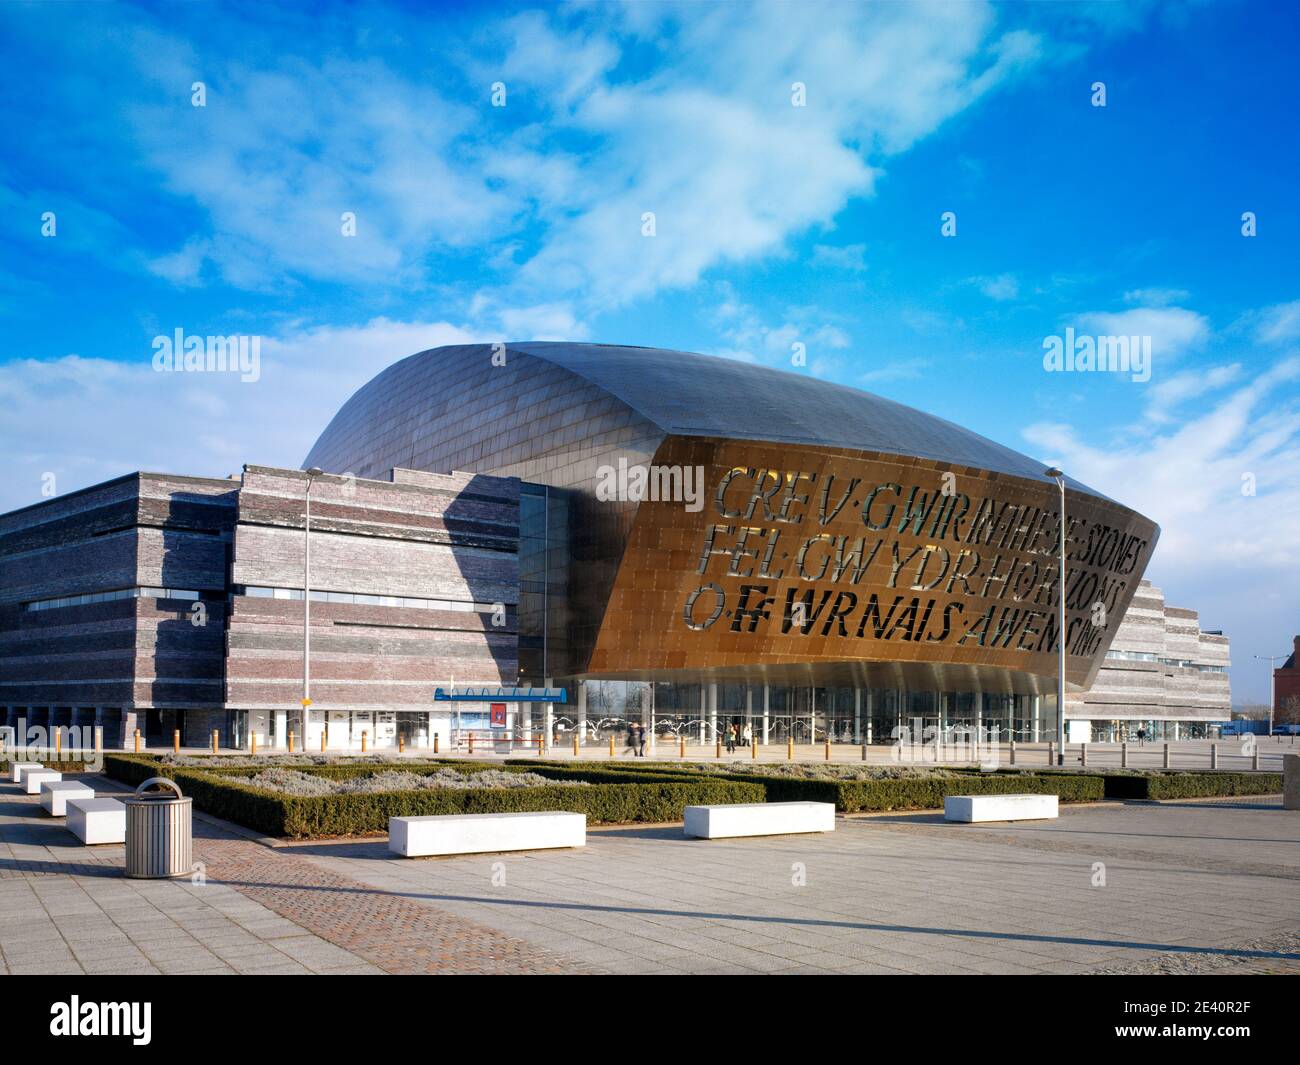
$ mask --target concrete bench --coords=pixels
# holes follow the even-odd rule
[[[799,801],[793,802],[704,806],[687,806],[684,812],[684,830],[687,837],[709,839],[834,831],[835,806],[831,803]]]
[[[407,857],[578,847],[585,846],[586,815],[572,812],[530,812],[518,813],[392,817],[389,821],[389,850]]]
[[[17,761],[11,762],[11,782],[21,786],[24,774],[28,771],[34,769],[41,769],[46,768],[40,763]]]
[[[119,800],[108,798],[71,797],[66,800],[67,828],[85,844],[125,843],[126,830],[126,805]]]
[[[1058,796],[1051,794],[990,794],[971,796],[949,796],[945,798],[944,815],[946,820],[970,823],[1058,818]]]
[[[66,804],[69,799],[94,797],[94,789],[79,781],[67,780],[44,782],[41,787],[41,803],[45,810],[53,816],[61,817],[66,815]]]
[[[23,775],[21,787],[29,795],[39,795],[43,784],[62,780],[61,772],[43,768],[29,770]]]

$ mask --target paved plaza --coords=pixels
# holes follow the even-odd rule
[[[31,797],[9,790],[0,797],[0,973],[248,973],[825,973],[1300,972],[1300,817],[1273,798],[1065,806],[1057,822],[952,826],[933,813],[840,817],[832,835],[688,842],[677,825],[592,829],[585,850],[413,860],[392,857],[382,839],[268,845],[243,830],[197,815],[194,852],[207,882],[133,881],[122,877],[122,847],[84,848]],[[97,790],[122,791],[121,786],[94,777]]]

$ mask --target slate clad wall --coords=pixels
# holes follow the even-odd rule
[[[229,743],[229,709],[297,708],[301,685],[302,601],[231,594],[231,584],[301,589],[305,474],[248,466],[242,481],[136,474],[0,517],[0,722],[101,723],[109,746],[129,742],[134,727],[155,728],[155,742],[169,742],[172,727],[182,727],[184,742],[206,744],[214,726]],[[395,483],[326,476],[313,486],[313,587],[331,591],[503,606],[495,625],[492,610],[431,609],[423,606],[312,602],[316,709],[431,709],[433,688],[450,680],[513,684],[517,678],[519,481],[472,474],[436,475],[399,470]],[[139,587],[182,589],[201,593],[198,600],[141,596],[30,612],[23,605],[35,600]]]
[[[140,473],[63,496],[0,517],[0,704],[32,708],[65,706],[131,709],[221,707],[222,636],[227,555],[237,485],[231,481]],[[141,586],[186,589],[208,593],[206,624],[192,625],[189,602],[156,598],[124,599],[37,611],[23,610],[24,604],[36,600],[130,588]]]
[[[331,475],[317,478],[312,487],[312,590],[503,605],[502,625],[494,625],[491,611],[441,610],[399,605],[312,602],[312,710],[431,710],[434,687],[450,682],[515,683],[518,673],[517,641],[519,480],[468,474],[438,475],[396,470],[392,483]],[[302,683],[303,607],[301,599],[277,599],[237,594],[232,597],[227,640],[227,706],[232,709],[298,709]],[[249,586],[302,589],[306,474],[246,466],[234,539],[232,578],[236,591]]]

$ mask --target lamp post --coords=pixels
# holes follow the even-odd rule
[[[315,478],[323,474],[322,468],[314,467],[306,470],[307,478],[305,497],[304,580],[303,676],[302,715],[301,742],[305,751],[307,743],[307,725],[311,706],[310,689],[310,510],[311,489]]]
[[[1289,656],[1285,655],[1274,656],[1254,655],[1254,658],[1268,661],[1270,665],[1270,698],[1268,722],[1268,734],[1271,738],[1273,733],[1276,702],[1276,695],[1275,684],[1276,680],[1274,663],[1280,660],[1285,661]]]
[[[1066,561],[1065,544],[1066,538],[1065,481],[1064,473],[1058,468],[1050,467],[1045,471],[1045,475],[1054,479],[1058,485],[1060,506],[1058,601],[1059,605],[1058,624],[1058,643],[1059,647],[1057,689],[1057,765],[1064,767],[1065,724],[1064,711],[1066,639],[1065,607]]]

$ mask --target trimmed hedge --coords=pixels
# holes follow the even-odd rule
[[[1106,796],[1110,798],[1147,800],[1280,794],[1283,789],[1283,779],[1280,773],[1192,772],[1170,772],[1155,774],[1111,774],[1106,776]]]
[[[71,773],[91,771],[88,761],[79,759],[58,761],[45,757],[36,757],[23,760],[27,762],[40,761],[45,768],[64,773]],[[7,779],[10,774],[12,758],[1,758],[0,763],[0,775]]]
[[[220,776],[213,771],[161,766],[156,759],[131,755],[105,755],[105,773],[132,786],[154,775],[168,775],[203,811],[274,837],[313,838],[387,832],[389,817],[398,816],[562,810],[584,813],[592,823],[680,821],[686,805],[763,802],[764,788],[753,782],[719,780],[714,777],[666,777],[652,781],[630,775],[563,767],[544,767],[551,779],[586,779],[592,781],[587,787],[538,787],[503,789],[446,789],[305,797],[285,795],[251,786],[234,778],[248,773],[229,769],[230,776]]]
[[[819,780],[766,776],[759,765],[753,773],[713,772],[717,779],[755,780],[765,784],[768,801],[834,801],[841,812],[872,810],[941,808],[947,794],[1056,793],[1063,802],[1096,801],[1100,799],[1168,799],[1279,794],[1282,790],[1282,775],[1275,773],[1148,771],[1082,773],[1063,769],[1028,770],[1004,767],[988,774],[969,767],[943,767],[945,772],[958,774],[963,778],[907,778],[854,781]],[[642,762],[621,767],[625,773],[671,774],[677,767],[671,762]],[[707,770],[678,770],[678,775],[709,775]],[[529,763],[538,772],[542,767],[537,763]]]
[[[950,795],[1035,793],[1057,794],[1062,802],[1096,802],[1106,796],[1103,776],[1077,773],[1035,773],[981,774],[976,771],[947,777],[889,778],[862,780],[807,779],[764,775],[760,769],[752,773],[709,774],[696,771],[689,774],[692,779],[738,780],[762,785],[767,802],[807,801],[832,802],[840,812],[880,811],[942,808],[944,799]],[[673,763],[643,763],[627,772],[656,775],[672,775]],[[535,772],[541,772],[545,766],[530,762]]]

